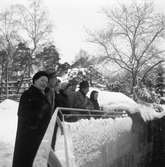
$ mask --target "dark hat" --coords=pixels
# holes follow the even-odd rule
[[[88,81],[84,81],[80,82],[80,86],[79,84],[80,89],[83,88],[88,88],[89,86],[89,85]]]
[[[40,77],[45,76],[48,78],[48,76],[47,72],[43,71],[39,71],[33,76],[32,80],[34,85],[34,82],[40,78]]]

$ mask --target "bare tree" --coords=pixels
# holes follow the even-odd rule
[[[19,15],[18,17],[22,32],[25,40],[28,40],[29,46],[30,44],[33,52],[44,43],[48,41],[46,40],[50,40],[50,35],[52,31],[52,27],[53,27],[52,23],[49,21],[46,9],[43,8],[41,0],[32,0],[28,8],[22,5],[16,5],[15,8],[17,11]]]
[[[16,45],[19,40],[20,42],[20,37],[18,34],[18,25],[16,20],[15,19],[15,15],[13,10],[12,9],[12,5],[10,8],[5,10],[0,13],[0,49],[2,54],[0,55],[1,57],[1,63],[0,61],[1,67],[1,88],[2,86],[2,82],[4,82],[5,80],[6,86],[6,98],[8,98],[8,85],[9,71],[9,67],[11,67],[12,61],[12,57],[15,50],[15,45]]]
[[[32,72],[33,72],[33,68],[32,67],[35,61],[35,57],[36,53],[38,50],[42,50],[42,45],[49,42],[50,36],[49,36],[52,31],[52,24],[49,22],[46,10],[42,8],[42,5],[40,0],[32,0],[30,4],[29,8],[22,5],[17,5],[11,6],[7,9],[3,11],[0,12],[0,53],[1,51],[0,57],[1,79],[1,88],[2,86],[2,82],[4,82],[5,80],[6,86],[6,96],[8,96],[8,81],[13,73],[12,68],[14,57],[15,56],[17,55],[17,51],[16,46],[21,42],[23,43],[30,48],[28,54],[28,61],[26,61],[26,65],[22,67],[25,69],[20,71],[22,71],[21,80],[22,81],[23,81],[24,77],[30,77]],[[22,83],[21,81],[20,87]],[[26,57],[22,57],[25,58],[26,60]]]
[[[77,67],[85,68],[92,64],[91,59],[91,55],[88,55],[90,54],[86,51],[82,49],[80,49],[80,50],[76,56],[75,59],[74,63],[72,64],[72,68],[76,68],[74,67],[78,68]]]
[[[15,10],[17,13],[17,20],[20,26],[20,31],[23,36],[22,38],[25,40],[28,45],[30,49],[29,59],[28,63],[27,63],[23,73],[22,74],[22,78],[26,76],[23,75],[26,73],[29,75],[26,77],[30,77],[33,72],[33,68],[32,68],[35,63],[35,56],[37,52],[42,50],[44,44],[49,42],[51,38],[50,35],[52,31],[52,25],[49,20],[48,17],[47,12],[46,10],[42,8],[42,5],[41,0],[32,0],[28,8],[22,5],[17,5],[15,6]]]
[[[164,40],[165,32],[165,16],[161,14],[154,13],[153,3],[146,2],[138,4],[133,2],[130,6],[123,5],[119,5],[119,7],[114,9],[109,10],[107,9],[103,9],[103,12],[107,18],[109,22],[108,29],[103,29],[105,30],[95,33],[90,33],[91,38],[89,41],[93,43],[97,44],[102,47],[105,54],[105,60],[111,61],[115,63],[120,67],[130,73],[132,79],[131,88],[131,93],[133,90],[133,88],[136,84],[136,80],[141,74],[143,79],[149,71],[162,62],[161,58],[164,54],[165,50],[163,50],[159,47],[161,40]]]

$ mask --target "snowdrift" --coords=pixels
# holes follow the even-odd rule
[[[0,103],[0,119],[1,117],[0,124],[0,138],[1,142],[9,143],[10,144],[14,145],[15,138],[16,134],[17,122],[17,114],[18,106],[18,102],[8,99],[5,100]]]
[[[119,92],[112,92],[104,90],[101,90],[97,88],[92,88],[94,87],[90,88],[88,93],[87,96],[89,97],[91,92],[94,90],[97,90],[99,92],[98,97],[98,101],[100,105],[101,106],[105,106],[111,104],[118,103],[122,103],[120,102],[125,103],[133,104],[137,103],[135,101],[124,94]]]
[[[123,156],[129,159],[132,155],[132,147],[135,154],[135,156],[138,152],[139,147],[138,146],[137,135],[131,132],[133,122],[129,116],[125,118],[118,118],[114,119],[110,118],[104,119],[99,119],[81,120],[77,122],[73,123],[65,123],[66,138],[68,143],[64,142],[64,135],[58,132],[57,146],[56,153],[63,164],[66,165],[66,144],[68,148],[69,152],[69,159],[70,167],[106,167],[113,166],[113,162],[114,162],[118,159],[127,163],[127,162],[123,160]],[[8,143],[12,145],[12,148],[14,148],[15,137],[16,133],[17,123],[17,118],[18,102],[12,100],[6,99],[0,105],[0,142]],[[114,92],[103,91],[96,88],[90,88],[88,95],[89,97],[91,90],[98,90],[99,93],[98,100],[100,104],[106,112],[110,111],[112,105],[125,104],[129,106],[133,106],[137,105],[137,103],[122,93]],[[56,115],[54,114],[51,120],[48,128],[40,148],[36,157],[35,163],[34,167],[41,167],[46,166],[48,156],[50,149],[50,144],[54,126],[56,119]],[[134,148],[137,147],[137,150]],[[146,109],[143,110],[146,111]]]

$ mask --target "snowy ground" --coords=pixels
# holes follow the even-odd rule
[[[17,124],[17,118],[18,102],[16,102],[12,100],[7,99],[0,103],[0,167],[10,167],[11,165],[13,153],[13,151],[15,139]],[[120,101],[130,102],[133,103],[133,100],[124,95],[120,93],[118,93],[102,91],[99,90],[99,102],[101,105],[105,105],[108,103],[116,103]],[[46,143],[49,137],[48,136],[45,140],[44,138],[45,143]],[[94,89],[96,88],[92,88],[90,91]],[[43,151],[45,148],[44,146],[44,148]]]
[[[18,102],[16,102],[12,100],[7,99],[1,103],[0,104],[0,166],[3,167],[10,167],[11,165],[12,158],[13,154],[14,143],[15,139],[17,122],[17,116]]]
[[[0,103],[0,167],[11,167],[15,141],[17,124],[17,117],[18,103],[12,100],[7,99]],[[52,138],[48,135],[52,134],[52,131],[48,130],[50,132],[46,134],[44,138],[36,158],[35,162],[34,167],[45,167],[46,165],[48,153],[48,147],[46,146],[50,145],[50,141],[49,138]],[[52,121],[51,121],[53,126],[55,123]]]

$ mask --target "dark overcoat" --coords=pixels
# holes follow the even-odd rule
[[[74,101],[73,108],[88,109],[93,109],[93,106],[89,98],[80,90],[76,92],[75,91],[74,97]]]
[[[15,145],[13,160],[13,167],[32,167],[35,156],[42,140],[50,120],[51,116],[51,107],[46,97],[40,90],[33,86],[31,86],[28,90],[23,93],[20,99],[19,107],[18,112],[18,122],[16,138]]]

